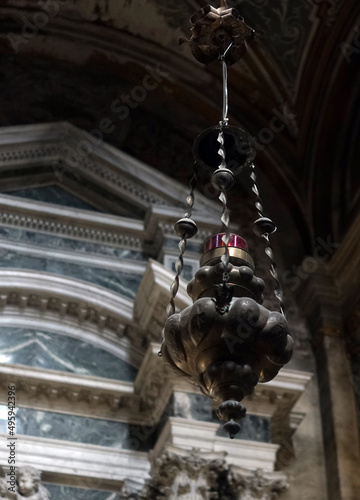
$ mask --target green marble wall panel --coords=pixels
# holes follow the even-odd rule
[[[0,229],[0,238],[6,241],[23,243],[45,248],[68,251],[93,255],[109,256],[121,260],[130,260],[138,262],[146,262],[149,258],[141,252],[112,246],[110,245],[100,244],[62,237],[39,233],[32,231],[27,231],[22,229],[2,227]]]
[[[127,298],[134,299],[142,278],[142,274],[128,273],[119,270],[115,271],[92,267],[84,264],[80,265],[49,258],[43,258],[24,255],[16,251],[4,249],[0,249],[0,267],[5,268],[29,270],[54,274],[89,282],[111,290]]]
[[[75,488],[46,483],[42,483],[46,489],[50,492],[51,500],[119,500],[119,494],[112,492],[106,491]]]
[[[19,197],[35,201],[50,203],[70,208],[74,208],[91,211],[120,214],[131,219],[143,220],[146,214],[146,210],[137,206],[131,204],[118,196],[103,189],[97,184],[83,178],[77,178],[78,185],[85,195],[91,199],[92,192],[96,193],[98,202],[100,205],[100,209],[96,208],[93,204],[85,201],[63,188],[55,184],[46,186],[24,188],[6,192],[7,195]],[[105,209],[101,210],[101,199],[103,201]]]
[[[16,413],[16,433],[21,440],[21,435],[94,445],[120,449],[126,449],[135,451],[146,452],[152,449],[157,439],[157,428],[150,428],[143,426],[132,425],[124,422],[120,422],[84,417],[70,415],[47,411],[42,411],[25,408],[17,408]],[[7,406],[0,406],[0,433],[7,433]]]
[[[49,186],[26,188],[8,192],[5,194],[37,201],[50,203],[73,208],[92,211],[98,211],[95,207],[85,202],[71,193],[60,187],[55,185],[49,185]]]
[[[29,329],[4,327],[0,327],[0,364],[16,364],[77,374],[100,377],[131,382],[135,380],[137,370],[128,363],[108,352],[83,341],[62,335]]]

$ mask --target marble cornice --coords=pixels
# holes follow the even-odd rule
[[[0,365],[0,400],[2,404],[7,404],[7,388],[9,384],[16,386],[17,401],[19,406],[32,408],[49,412],[49,407],[53,411],[76,415],[109,419],[128,420],[130,403],[134,392],[133,383],[75,374],[15,365]]]
[[[89,155],[81,159],[75,173],[91,179],[104,190],[146,211],[145,221],[65,207],[4,195],[0,195],[0,221],[3,225],[70,238],[140,250],[155,256],[159,253],[164,234],[174,234],[173,225],[186,209],[185,201],[188,195],[188,188],[167,177],[128,155],[104,142]],[[76,148],[77,144],[90,136],[66,122],[56,124],[48,124],[3,128],[0,132],[0,171],[22,169],[40,165],[47,166],[50,172],[41,175],[52,175],[55,183],[54,162],[61,162],[70,171],[74,170],[66,154],[67,148]],[[196,239],[202,241],[217,229],[220,211],[216,202],[198,193],[194,216],[200,229]],[[3,181],[9,190],[12,182],[19,186],[19,177]],[[72,187],[76,191],[76,182]]]
[[[186,210],[186,198],[188,194],[188,188],[148,166],[138,160],[108,144],[104,141],[88,155],[82,158],[77,167],[81,171],[93,176],[100,185],[116,193],[122,194],[131,201],[143,208],[148,208],[152,205],[167,208],[163,213],[168,215],[168,209],[182,208]],[[0,171],[10,166],[14,169],[28,167],[41,164],[50,165],[55,161],[67,162],[66,147],[76,147],[79,142],[91,138],[88,134],[67,122],[9,127],[5,127],[0,130]],[[196,206],[194,210],[204,222],[216,224],[220,209],[215,201],[197,192]],[[71,171],[75,169],[70,163],[67,166]],[[53,172],[52,165],[49,170]]]
[[[114,270],[137,274],[143,274],[146,268],[146,263],[140,261],[136,261],[128,259],[120,259],[99,254],[95,255],[87,254],[83,252],[80,253],[75,250],[71,251],[61,250],[55,248],[43,247],[38,246],[38,245],[24,244],[18,242],[12,242],[6,239],[0,238],[0,249],[7,250],[14,252],[21,253],[21,255],[28,255],[34,257],[47,258],[80,265],[85,265],[90,267]]]
[[[64,237],[84,240],[141,250],[144,244],[144,239],[151,236],[146,234],[143,222],[110,215],[101,215],[91,212],[57,206],[35,201],[30,201],[11,196],[0,195],[0,221],[2,225],[19,228],[29,231],[43,232]]]
[[[19,304],[20,308],[24,308],[28,305],[36,306],[35,296],[38,294],[43,296],[44,300],[36,305],[41,309],[47,309],[49,305],[52,310],[56,310],[55,304],[51,304],[51,299],[57,297],[60,301],[62,297],[65,300],[72,301],[79,306],[76,311],[80,321],[84,321],[87,315],[87,309],[91,307],[95,308],[95,312],[106,312],[116,315],[117,319],[124,323],[128,323],[132,321],[133,317],[133,305],[132,301],[98,286],[72,278],[65,277],[44,272],[8,269],[0,269],[1,289],[1,306],[5,306],[7,302],[12,303],[16,302],[14,292],[18,292],[20,301]],[[67,313],[66,308],[60,304],[56,304],[59,306],[59,312],[61,316]],[[99,326],[104,328],[103,320],[99,319]],[[7,297],[6,292],[10,292]],[[47,302],[44,301],[47,296]]]
[[[226,461],[232,465],[240,468],[244,467],[250,470],[261,468],[265,471],[270,472],[274,470],[275,458],[280,445],[276,444],[237,439],[233,440],[216,435],[219,428],[219,423],[202,422],[182,418],[170,417],[167,421],[160,435],[152,453],[155,458],[159,457],[165,451],[173,446],[188,450],[194,448],[200,449],[204,452],[223,452],[226,456]]]
[[[69,335],[81,338],[84,335],[90,335],[94,344],[103,344],[106,349],[112,348],[116,350],[120,346],[125,350],[134,351],[134,355],[138,358],[142,356],[132,348],[129,340],[125,335],[125,326],[133,323],[133,305],[132,301],[100,287],[89,283],[41,272],[23,271],[7,269],[0,269],[0,281],[2,286],[0,296],[0,323],[5,325],[10,322],[13,326],[21,324],[24,326],[32,324],[35,328],[49,328],[53,331],[58,331],[67,328]]]
[[[145,479],[149,477],[150,464],[146,453],[116,448],[98,446],[27,436],[20,436],[17,447],[18,454],[16,462],[16,467],[32,466],[42,471],[42,481],[84,488],[92,489],[92,485],[104,490],[119,491],[125,479],[141,488]],[[8,454],[6,447],[0,447],[0,464],[7,464]],[[7,435],[0,433],[0,441],[5,442]]]

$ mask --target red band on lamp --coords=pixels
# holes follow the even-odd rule
[[[205,253],[216,248],[224,247],[225,245],[222,239],[226,233],[221,233],[211,236],[206,242],[204,248]],[[248,251],[248,247],[247,243],[243,238],[238,235],[231,233],[229,242],[228,246],[237,248],[242,249]]]

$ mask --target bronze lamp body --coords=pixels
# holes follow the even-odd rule
[[[241,428],[235,420],[244,417],[246,410],[241,403],[244,397],[252,393],[257,383],[270,381],[276,376],[282,366],[290,360],[293,352],[293,343],[286,320],[281,313],[269,311],[261,305],[263,298],[264,282],[254,275],[253,262],[247,250],[230,246],[230,263],[227,270],[229,278],[225,286],[222,282],[223,265],[220,260],[225,248],[219,246],[207,251],[203,257],[207,263],[200,268],[188,286],[188,293],[194,301],[193,305],[180,312],[169,317],[165,325],[161,353],[166,363],[179,374],[198,386],[205,395],[220,403],[217,412],[220,419],[226,421],[224,428],[232,439]],[[227,288],[223,302],[219,299],[224,296],[224,286]]]

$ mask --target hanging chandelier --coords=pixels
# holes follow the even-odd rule
[[[180,254],[176,264],[176,275],[171,288],[171,298],[167,311],[168,318],[164,327],[160,355],[175,373],[199,387],[204,394],[218,402],[217,416],[224,422],[224,431],[233,439],[240,429],[238,421],[245,416],[246,410],[241,401],[253,392],[258,382],[267,382],[273,379],[284,365],[290,361],[293,351],[293,342],[284,313],[282,293],[270,238],[277,228],[274,222],[265,216],[257,182],[256,169],[253,161],[255,157],[254,140],[245,130],[229,125],[228,110],[228,68],[244,56],[248,45],[260,34],[246,25],[236,8],[229,8],[226,1],[222,1],[219,9],[209,5],[194,14],[191,19],[192,35],[189,40],[181,38],[179,43],[188,43],[195,58],[204,65],[220,60],[223,73],[223,113],[219,124],[204,131],[196,139],[193,148],[195,162],[194,173],[190,183],[191,190],[187,199],[188,211],[175,225],[175,230],[181,239],[179,243]],[[200,260],[200,268],[188,285],[188,293],[194,304],[177,314],[175,304],[187,241],[197,234],[197,226],[192,217],[197,181],[197,170],[200,165],[207,170],[223,207],[221,219],[223,232],[210,237],[205,244],[204,253]],[[245,169],[249,171],[258,217],[253,226],[254,233],[265,241],[265,253],[269,260],[270,273],[275,282],[275,296],[279,304],[279,311],[271,311],[262,306],[265,283],[255,275],[255,266],[246,241],[240,236],[230,232],[230,214],[228,208],[228,191],[235,185],[237,173]]]

